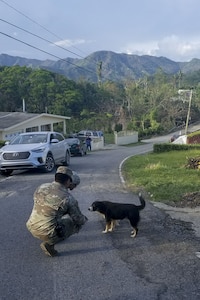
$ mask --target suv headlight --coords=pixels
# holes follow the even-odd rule
[[[41,148],[33,149],[32,152],[36,153],[40,153],[44,152],[46,148],[44,147],[39,147]]]

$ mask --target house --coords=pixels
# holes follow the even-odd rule
[[[44,131],[58,131],[58,127],[63,134],[66,134],[66,120],[72,119],[70,117],[60,116],[61,115],[56,115],[45,113],[40,114],[21,112],[0,112],[0,140],[4,141],[9,140],[18,134],[23,132]]]

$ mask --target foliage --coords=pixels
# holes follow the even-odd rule
[[[105,133],[104,136],[104,143],[107,144],[114,144],[115,140],[114,142],[115,138],[113,133]]]
[[[116,124],[114,129],[117,133],[118,132],[122,131],[123,127],[122,124],[118,123],[119,124]]]
[[[33,69],[25,67],[13,66],[13,67],[0,67],[0,111],[22,111],[23,106],[21,101],[24,99],[26,106],[26,111],[33,113],[48,113],[62,115],[71,117],[71,121],[67,129],[67,133],[74,132],[84,129],[102,130],[107,133],[113,133],[114,130],[133,130],[138,131],[139,138],[163,133],[185,124],[188,108],[188,102],[178,95],[178,88],[184,83],[187,87],[191,81],[191,75],[187,85],[187,77],[179,72],[174,76],[164,73],[162,69],[158,69],[154,76],[145,76],[142,78],[134,80],[128,80],[122,84],[110,81],[106,81],[99,84],[90,83],[82,78],[77,82],[68,79],[62,75],[42,69]],[[200,84],[198,83],[193,94],[191,109],[191,119],[195,120],[199,118],[200,108]]]
[[[154,144],[153,147],[153,152],[156,153],[160,153],[174,151],[185,151],[193,149],[200,149],[200,144],[195,144],[191,145],[185,144],[179,144],[167,143],[164,143],[160,144]]]

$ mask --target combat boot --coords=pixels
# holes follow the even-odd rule
[[[41,249],[45,252],[46,255],[53,257],[57,255],[59,253],[54,249],[54,245],[51,245],[46,242],[44,242],[40,244]]]

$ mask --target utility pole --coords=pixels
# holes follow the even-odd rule
[[[190,116],[191,105],[192,99],[192,89],[189,90],[179,89],[178,92],[179,95],[187,94],[185,95],[189,97],[189,102],[187,116],[185,128],[185,135],[187,135],[188,128]]]
[[[101,86],[102,80],[102,61],[100,61],[98,65],[97,72],[98,82],[99,86]]]

